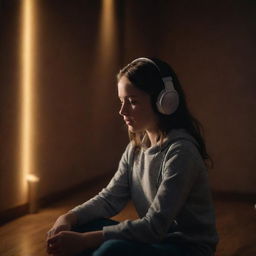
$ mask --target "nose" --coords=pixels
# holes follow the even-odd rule
[[[127,105],[126,103],[122,103],[121,107],[119,111],[119,114],[122,116],[124,116],[128,114]]]

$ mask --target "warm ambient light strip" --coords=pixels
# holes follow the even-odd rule
[[[32,108],[33,110],[32,101],[33,67],[33,15],[33,0],[23,0],[22,19],[22,53],[21,65],[22,69],[22,92],[21,96],[22,98],[21,102],[22,106],[21,107],[22,111],[21,116],[21,169],[24,179],[31,172],[33,172],[32,159],[32,144],[33,140],[32,117]]]
[[[101,26],[100,31],[101,35],[100,39],[101,47],[101,51],[102,51],[101,55],[104,56],[104,60],[108,62],[111,58],[112,54],[113,54],[112,49],[115,49],[113,45],[115,36],[116,36],[115,31],[115,22],[114,5],[114,1],[112,0],[104,0],[103,2],[101,18]]]

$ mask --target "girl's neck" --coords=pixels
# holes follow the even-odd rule
[[[159,132],[155,131],[146,131],[148,137],[150,142],[150,147],[155,146],[159,140],[160,136],[159,137]]]

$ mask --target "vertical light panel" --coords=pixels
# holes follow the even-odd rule
[[[114,1],[112,0],[103,0],[102,5],[101,22],[100,27],[100,49],[101,53],[100,55],[101,61],[103,60],[104,64],[109,65],[112,56],[115,49],[115,40],[114,42],[115,34],[115,20],[114,5]]]
[[[24,193],[26,193],[26,178],[29,173],[33,173],[33,158],[32,154],[33,140],[33,127],[32,118],[33,102],[32,95],[33,97],[34,69],[33,57],[34,49],[34,20],[33,16],[34,12],[34,0],[22,0],[22,37],[21,60],[21,89],[22,87],[21,96],[21,160],[21,165],[23,189]]]

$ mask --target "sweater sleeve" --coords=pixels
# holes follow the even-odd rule
[[[104,227],[103,232],[105,239],[121,239],[134,240],[147,243],[158,242],[166,238],[167,238],[168,231],[176,216],[184,204],[186,200],[201,167],[196,158],[189,152],[185,150],[176,149],[176,150],[167,153],[162,180],[155,197],[145,216],[140,219],[134,220],[127,220],[116,225]]]
[[[132,147],[130,142],[123,154],[119,163],[118,169],[114,176],[109,183],[106,188],[102,189],[100,193],[84,203],[70,210],[77,215],[78,219],[77,225],[84,224],[95,219],[102,218],[109,218],[115,215],[121,211],[126,204],[130,198],[129,179],[129,169],[128,162],[129,154],[131,154]]]

